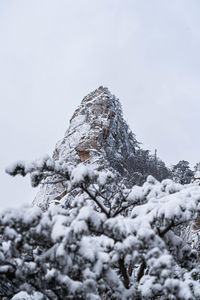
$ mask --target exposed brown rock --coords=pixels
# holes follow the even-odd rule
[[[192,229],[195,230],[200,230],[200,218],[199,218],[195,220],[192,226]]]
[[[95,150],[99,150],[99,147],[96,140],[94,138],[92,139],[87,140],[82,143],[81,143],[75,148],[78,154],[80,159],[82,162],[85,161],[90,158],[90,150],[95,149]]]
[[[105,141],[107,137],[109,132],[109,127],[108,126],[104,126],[103,131],[103,138]]]
[[[77,108],[72,116],[70,120],[70,122],[77,116],[80,110],[80,108]]]
[[[89,159],[90,157],[90,152],[86,150],[77,150],[77,152],[81,161],[82,162],[83,162]]]
[[[98,127],[102,128],[102,124],[99,122],[95,121],[91,124],[93,125],[91,126]]]

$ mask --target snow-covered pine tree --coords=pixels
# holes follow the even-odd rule
[[[194,176],[194,172],[190,169],[189,162],[184,160],[180,160],[177,164],[172,167],[172,176],[174,181],[179,183],[184,184],[190,183]]]
[[[33,186],[49,182],[57,184],[59,180],[63,182],[68,193],[74,193],[69,209],[65,209],[54,203],[44,212],[38,207],[25,208],[17,210],[7,210],[0,215],[0,295],[1,299],[47,299],[186,299],[200,299],[200,273],[197,253],[171,230],[177,226],[195,218],[200,209],[200,187],[196,185],[182,185],[167,179],[159,182],[150,175],[142,186],[137,186],[127,189],[116,174],[105,170],[96,170],[91,166],[79,165],[73,168],[63,160],[55,161],[48,157],[29,164],[20,161],[6,170],[12,176],[30,174]]]
[[[200,163],[197,163],[194,167],[194,176],[193,181],[200,183]]]

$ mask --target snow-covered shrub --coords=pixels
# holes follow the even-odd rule
[[[14,176],[18,174],[25,176],[30,173],[33,186],[58,179],[65,182],[67,194],[74,192],[74,198],[70,200],[70,208],[65,208],[64,198],[59,205],[52,204],[47,211],[43,212],[39,207],[29,207],[18,209],[12,209],[2,212],[0,216],[0,295],[1,299],[20,299],[20,295],[24,295],[24,299],[148,299],[200,299],[200,277],[197,252],[188,245],[174,233],[174,228],[195,218],[200,209],[200,187],[196,185],[182,185],[169,180],[159,182],[150,175],[142,187],[134,186],[130,189],[126,188],[116,175],[108,171],[96,171],[90,166],[80,166],[73,168],[65,163],[52,161],[48,156],[42,160],[30,164],[18,163],[7,169],[8,173]]]

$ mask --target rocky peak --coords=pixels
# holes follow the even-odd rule
[[[63,139],[57,143],[52,157],[56,160],[63,160],[73,165],[84,164],[92,164],[98,169],[106,168],[111,169],[117,172],[128,179],[129,175],[128,166],[128,158],[130,155],[134,155],[137,142],[122,116],[121,106],[119,101],[107,88],[100,86],[100,87],[84,97],[81,103],[74,113],[70,121],[69,127],[65,134]],[[57,199],[62,195],[64,188],[61,184],[53,185],[47,184],[41,188],[34,202],[47,206],[52,200]]]

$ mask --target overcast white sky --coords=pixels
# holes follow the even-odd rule
[[[199,125],[200,103],[199,99],[200,89],[200,2],[196,0],[136,0],[23,0],[0,0],[0,129],[0,174],[1,188],[0,209],[10,206],[18,206],[23,203],[30,203],[37,191],[30,187],[29,181],[22,178],[12,178],[4,173],[4,167],[19,159],[31,160],[53,151],[56,141],[63,136],[73,112],[85,95],[100,85],[107,86],[121,101],[125,118],[139,141],[143,142],[143,147],[153,150],[158,148],[158,154],[168,165],[177,163],[181,159],[188,160],[192,165],[200,161],[200,150]]]

